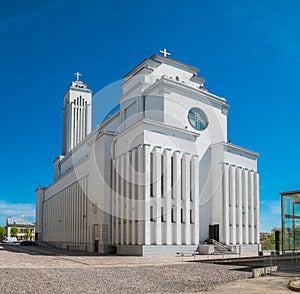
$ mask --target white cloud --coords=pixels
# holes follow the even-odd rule
[[[281,201],[279,200],[269,200],[267,201],[261,201],[260,206],[261,209],[260,214],[260,231],[263,232],[269,232],[274,227],[280,227],[281,225]]]
[[[0,200],[0,225],[5,225],[7,216],[15,217],[19,217],[22,213],[24,215],[25,219],[32,220],[36,219],[35,218],[35,205],[32,203],[8,203],[10,202]]]
[[[266,213],[276,215],[280,216],[281,214],[281,200],[273,200],[271,201],[261,201],[261,211],[268,212]]]

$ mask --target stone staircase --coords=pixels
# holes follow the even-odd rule
[[[212,253],[216,255],[221,254],[236,254],[236,252],[232,251],[232,248],[221,243],[213,239],[210,239],[210,241],[214,247],[214,253]]]

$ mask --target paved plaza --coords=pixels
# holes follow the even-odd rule
[[[62,250],[37,247],[21,247],[17,245],[1,245],[0,250],[0,293],[204,293],[234,293],[292,293],[286,286],[291,276],[269,276],[255,279],[251,278],[251,272],[247,271],[245,267],[209,264],[194,262],[194,257],[140,257],[102,256],[79,252],[69,252]],[[207,259],[207,256],[196,256],[195,260]]]

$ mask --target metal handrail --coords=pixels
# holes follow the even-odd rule
[[[230,248],[227,246],[213,239],[211,239],[212,243],[216,246],[222,248],[225,252],[226,250],[228,251],[232,251],[231,248]]]

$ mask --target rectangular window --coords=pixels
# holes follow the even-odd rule
[[[153,222],[154,221],[153,214],[153,206],[150,206],[150,221]]]
[[[161,222],[164,222],[164,209],[165,208],[161,207]]]
[[[174,178],[174,159],[175,158],[171,157],[171,198],[174,199],[173,193],[174,191],[173,192]]]
[[[181,223],[185,223],[184,215],[184,211],[182,208],[181,210]]]
[[[150,196],[153,197],[154,197],[153,192],[153,153],[150,153]]]
[[[161,155],[161,196],[163,199],[164,195],[164,157],[165,156]]]
[[[174,208],[171,208],[171,222],[174,223],[175,223],[175,212]]]
[[[129,195],[128,196],[130,200],[132,197],[132,184],[129,180],[128,184],[129,186]]]
[[[183,190],[184,187],[183,182],[184,176],[183,171],[184,173],[183,166],[183,159],[181,159],[181,200],[183,200],[184,191]]]
[[[194,179],[192,175],[193,175],[192,170],[192,164],[193,163],[189,162],[190,168],[190,201],[193,201],[193,195],[194,183]]]
[[[194,223],[193,220],[193,213],[191,208],[190,213],[190,223],[193,224]]]

